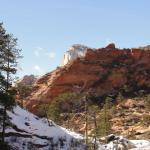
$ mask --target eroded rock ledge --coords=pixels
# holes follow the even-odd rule
[[[71,91],[76,92],[82,90],[87,91],[90,87],[93,91],[93,92],[100,96],[117,90],[126,84],[136,84],[137,88],[141,89],[146,87],[149,91],[150,85],[150,51],[146,51],[140,48],[126,49],[121,49],[115,48],[115,44],[111,44],[104,48],[94,49],[86,48],[85,56],[78,57],[69,62],[63,66],[58,68],[55,70],[43,76],[38,80],[34,86],[30,97],[28,97],[26,103],[26,107],[31,111],[36,114],[38,114],[38,110],[37,108],[39,104],[45,103],[49,103],[54,98],[63,93]]]

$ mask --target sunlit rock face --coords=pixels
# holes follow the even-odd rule
[[[71,46],[68,51],[65,53],[64,58],[63,65],[65,65],[71,61],[72,61],[78,58],[83,57],[85,56],[87,51],[88,47],[83,45],[77,44],[73,45],[72,44],[72,48]]]
[[[18,80],[17,83],[27,85],[27,86],[31,86],[35,83],[38,78],[37,76],[31,75],[25,75],[25,76]]]
[[[38,112],[39,108],[37,107],[42,104],[47,104],[63,93],[72,92],[87,92],[91,88],[93,93],[101,97],[110,93],[115,93],[125,86],[126,84],[133,89],[138,90],[145,90],[150,91],[150,52],[139,48],[123,49],[116,48],[114,44],[110,44],[103,48],[94,49],[88,48],[84,46],[78,45],[72,46],[69,51],[65,54],[66,60],[64,62],[65,66],[59,67],[55,70],[51,72],[46,74],[38,79],[33,87],[31,94],[25,101],[26,108],[34,113],[39,115]],[[82,56],[82,59],[75,59]],[[74,61],[70,61],[74,59]]]
[[[145,50],[150,50],[150,45],[146,45],[148,46],[140,47],[138,48]]]

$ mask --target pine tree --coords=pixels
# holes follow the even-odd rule
[[[26,97],[30,95],[32,88],[30,85],[26,85],[21,83],[17,83],[15,87],[16,90],[19,96],[18,100],[19,98],[19,104],[23,109],[24,107],[24,101],[23,101]]]
[[[124,99],[124,98],[121,92],[119,92],[116,99],[117,101],[117,103],[119,103],[123,101]]]
[[[85,106],[85,126],[86,124],[85,129],[85,143],[88,147],[88,97],[86,94],[84,98]]]
[[[13,89],[12,91],[12,84],[13,78],[11,78],[13,74],[15,74],[17,70],[16,68],[17,66],[17,59],[20,58],[20,49],[17,48],[17,39],[12,36],[14,35],[6,33],[6,31],[4,28],[2,23],[0,23],[0,63],[0,79],[1,77],[0,85],[1,89],[0,94],[0,103],[3,107],[2,120],[2,142],[6,141],[5,140],[5,131],[7,123],[7,119],[8,119],[6,111],[9,109],[13,108],[12,107],[15,103],[14,94],[15,94]]]
[[[48,118],[49,118],[55,122],[60,123],[60,119],[61,121],[60,116],[60,110],[57,103],[52,103],[54,104],[49,105],[47,113]]]
[[[96,105],[90,105],[89,107],[89,111],[88,109],[90,117],[92,117],[92,124],[94,124],[93,132],[92,132],[94,139],[94,141],[93,150],[96,150],[97,149],[97,145],[96,142],[97,144],[98,130],[98,125],[100,118],[99,114],[100,112],[100,108]]]
[[[149,112],[150,110],[150,94],[148,95],[147,96],[145,100],[146,108]]]
[[[111,104],[112,99],[110,97],[106,97],[104,107],[103,105],[103,109],[100,115],[100,122],[98,124],[98,135],[103,136],[110,134],[111,130],[111,124],[110,122],[111,116],[110,112],[111,114],[111,109],[110,109],[112,106],[112,102]]]

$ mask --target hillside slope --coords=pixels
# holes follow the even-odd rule
[[[80,150],[84,150],[85,148],[84,144],[83,143],[83,137],[80,135],[76,133],[70,131],[55,124],[54,122],[50,121],[49,122],[45,119],[41,119],[25,110],[20,108],[21,107],[17,106],[13,109],[13,112],[7,112],[9,117],[10,117],[10,122],[12,123],[12,127],[11,128],[7,128],[6,133],[7,138],[6,139],[11,146],[16,150],[29,150],[33,149],[38,150],[44,150],[55,149],[66,150],[71,148],[73,149]]]
[[[115,48],[115,44],[111,44],[106,47],[98,49],[87,49],[85,56],[76,59],[68,62],[67,64],[43,76],[38,80],[34,86],[30,97],[25,100],[25,104],[28,109],[32,112],[39,115],[38,112],[38,105],[48,103],[60,94],[68,92],[79,92],[83,91],[85,92],[90,90],[88,89],[92,89],[92,93],[98,96],[103,96],[108,94],[113,93],[117,94],[118,91],[126,85],[132,89],[131,93],[136,95],[136,93],[144,89],[145,92],[150,92],[150,51],[146,51],[142,49],[121,49]]]
[[[74,132],[70,131],[55,124],[54,122],[50,121],[49,120],[49,124],[46,119],[42,119],[41,119],[18,106],[14,107],[13,112],[8,111],[7,113],[10,118],[10,122],[12,123],[12,127],[7,128],[6,133],[6,140],[8,143],[12,148],[12,150],[85,150],[86,148],[84,142],[84,137],[81,135]],[[139,150],[149,150],[150,145],[150,141],[144,140],[129,140],[121,136],[109,135],[109,136],[102,138],[108,141],[107,144],[103,143],[101,143],[97,141],[98,146],[98,150],[119,150],[116,148],[123,148]]]

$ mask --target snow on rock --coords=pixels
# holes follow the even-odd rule
[[[74,46],[73,44],[71,48],[69,48],[69,50],[65,53],[64,58],[63,65],[65,65],[69,62],[76,59],[77,58],[84,57],[86,54],[87,49],[89,48],[83,45],[78,44],[74,44]]]
[[[150,141],[144,140],[129,140],[133,143],[135,143],[133,144],[137,147],[132,149],[133,150],[150,150]]]
[[[150,150],[150,149],[148,149],[150,146],[150,141],[144,140],[129,140],[125,138],[122,136],[116,136],[112,134],[113,135],[111,135],[104,137],[103,141],[104,139],[107,143],[108,141],[108,144],[103,145],[103,149],[99,148],[99,150],[130,150],[128,149],[133,150]]]
[[[10,118],[11,124],[12,122],[12,127],[7,129],[6,132],[6,139],[11,146],[12,146],[14,150],[85,150],[86,148],[85,144],[84,143],[84,137],[81,135],[64,128],[57,125],[52,121],[49,121],[49,124],[46,119],[42,119],[23,109],[18,106],[14,107],[13,112],[8,111],[7,113]],[[129,140],[121,136],[117,136],[112,134],[110,135],[100,139],[101,142],[97,141],[98,146],[98,150],[129,150],[127,149],[136,150],[150,150],[150,141],[144,140]],[[108,144],[104,144],[104,140],[106,143]]]
[[[132,150],[150,150],[150,146],[146,146],[146,147],[139,148],[129,149]]]
[[[80,150],[85,149],[85,147],[83,143],[83,137],[79,134],[70,131],[57,125],[53,122],[51,121],[48,123],[46,119],[41,119],[27,111],[23,109],[18,106],[16,106],[13,110],[13,112],[8,111],[7,113],[11,119],[11,123],[13,124],[13,128],[8,128],[6,132],[7,134],[7,140],[10,144],[12,146],[18,150],[28,150],[32,148],[38,150],[45,150],[54,149],[67,150],[71,148],[73,148],[76,150]]]

